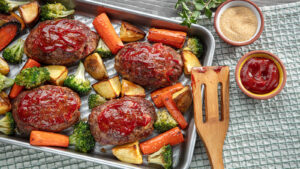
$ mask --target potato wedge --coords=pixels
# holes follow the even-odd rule
[[[127,80],[123,79],[122,82],[122,87],[121,94],[122,98],[124,96],[135,96],[144,97],[146,96],[145,91],[145,89],[141,86],[133,83]]]
[[[0,73],[4,75],[7,75],[10,71],[9,65],[8,64],[4,59],[0,58]]]
[[[47,68],[50,74],[50,83],[54,84],[55,85],[62,86],[68,74],[68,70],[65,66],[55,65],[48,65],[50,66],[45,66],[45,68]]]
[[[19,7],[19,13],[20,13],[22,18],[26,25],[31,26],[33,26],[38,19],[39,18],[40,8],[39,3],[37,1],[33,1],[33,2],[23,5]]]
[[[111,99],[115,98],[119,96],[121,92],[121,84],[119,78],[119,76],[116,76],[108,80],[102,81],[99,82],[92,85],[95,91],[103,97],[107,99]]]
[[[0,115],[6,114],[5,113],[10,111],[11,109],[11,104],[7,94],[6,93],[2,91],[1,93],[0,91]]]
[[[192,94],[191,90],[189,86],[185,86],[184,88],[179,91],[174,93],[172,96],[173,99],[177,106],[177,107],[180,111],[180,112],[184,113],[188,110],[191,105],[193,100],[192,98]]]
[[[84,64],[86,71],[95,79],[100,81],[101,80],[108,79],[108,74],[106,70],[106,68],[99,54],[97,53],[93,53],[95,54],[90,55],[85,59]]]
[[[196,56],[191,52],[187,50],[183,50],[182,52],[182,56],[184,64],[184,73],[188,75],[189,74],[191,74],[191,69],[194,67],[200,67],[202,66],[200,62]]]
[[[120,39],[124,42],[132,42],[137,41],[144,38],[146,34],[145,32],[133,25],[123,21],[120,29]]]
[[[137,141],[132,143],[131,143],[114,147],[113,149],[112,147],[112,152],[114,156],[115,156],[121,161],[134,164],[142,164],[143,162],[142,155],[139,146],[139,142]]]

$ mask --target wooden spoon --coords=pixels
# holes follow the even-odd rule
[[[228,128],[229,122],[229,66],[219,66],[217,67],[211,66],[207,67],[201,67],[193,68],[191,73],[192,79],[192,83],[194,103],[194,114],[197,131],[204,144],[206,148],[211,165],[213,169],[222,169],[224,168],[222,152],[224,142]],[[221,85],[221,117],[219,117],[218,90],[218,86],[219,82]],[[202,83],[204,86],[204,94],[205,114],[205,118],[203,121],[202,103]]]

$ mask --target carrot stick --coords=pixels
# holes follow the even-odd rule
[[[140,144],[140,148],[144,155],[145,154],[149,154],[153,153],[157,151],[164,146],[169,144],[173,146],[174,145],[178,144],[184,141],[184,139],[183,135],[178,127],[176,127],[163,133]]]
[[[40,146],[51,146],[64,147],[68,147],[69,145],[69,137],[64,135],[50,132],[40,131],[31,131],[30,138],[30,143],[31,145]]]
[[[22,86],[20,86],[16,84],[14,84],[11,89],[10,92],[9,96],[12,100],[13,99],[18,96],[18,94],[25,88]],[[29,58],[26,63],[23,67],[22,70],[28,68],[35,67],[39,67],[41,66],[40,63],[39,63],[34,60]]]
[[[113,54],[116,54],[120,49],[124,47],[124,46],[121,40],[117,34],[108,17],[106,14],[107,13],[103,13],[99,15],[94,19],[93,24],[96,30],[100,36],[104,41]]]
[[[15,37],[18,33],[19,29],[19,25],[18,27],[17,23],[9,23],[3,26],[1,26],[0,31],[0,51],[2,51]]]
[[[167,92],[169,92],[173,94],[174,93],[180,90],[184,87],[181,83],[177,83],[177,84],[170,86],[157,90],[152,93],[151,92],[151,97],[153,101],[157,108],[165,107],[164,106],[162,98],[162,94],[163,95]]]
[[[182,48],[185,42],[186,36],[187,35],[185,32],[169,30],[165,29],[161,29],[151,28],[149,31],[148,40],[154,42],[158,42],[178,48]]]
[[[171,115],[178,123],[181,128],[184,129],[188,126],[188,124],[184,118],[184,117],[177,107],[175,102],[174,102],[172,98],[172,94],[171,93],[167,93],[162,96],[163,102],[165,106]]]

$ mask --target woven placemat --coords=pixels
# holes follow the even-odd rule
[[[231,70],[230,73],[231,78],[230,87],[230,123],[224,147],[224,159],[225,167],[229,169],[234,168],[300,168],[300,2],[276,6],[262,7],[262,9],[265,20],[265,28],[260,38],[254,43],[248,46],[242,47],[234,47],[226,44],[218,37],[214,30],[212,20],[204,19],[199,23],[211,30],[216,40],[216,45],[214,65],[229,65]],[[234,77],[234,70],[237,62],[242,55],[253,50],[267,50],[278,56],[284,63],[286,67],[288,76],[286,85],[282,92],[273,99],[261,101],[249,98],[243,94],[237,86]],[[86,168],[90,169],[95,168],[109,168],[109,167],[49,153],[46,153],[9,144],[0,143],[0,169],[13,168],[31,168],[35,169],[54,168],[63,168],[67,169]],[[210,168],[208,158],[202,142],[198,139],[196,145],[191,168]]]

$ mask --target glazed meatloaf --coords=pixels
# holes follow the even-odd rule
[[[20,132],[25,135],[29,135],[32,130],[39,130],[55,132],[59,132],[71,126],[79,120],[80,114],[79,110],[81,103],[80,99],[77,93],[73,92],[71,89],[64,87],[49,85],[45,85],[28,91],[24,91],[21,93],[13,100],[12,111],[14,119]]]
[[[60,65],[70,65],[75,62],[86,57],[96,49],[98,43],[99,37],[95,32],[91,31],[89,27],[79,21],[75,20],[67,19],[63,19],[59,20],[50,20],[42,22],[35,28],[31,31],[25,42],[24,51],[28,57],[32,58],[37,61],[45,64]]]
[[[153,129],[153,124],[157,118],[154,107],[151,102],[140,97],[122,97],[124,98],[110,100],[104,104],[94,108],[91,113],[89,117],[89,122],[91,131],[96,141],[103,145],[119,145],[127,143],[136,141],[146,137],[152,133]]]
[[[115,58],[115,68],[119,74],[121,74],[124,78],[136,83],[145,87],[154,89],[157,88],[168,86],[177,81],[182,73],[183,63],[181,57],[173,48],[157,43],[152,45],[146,42],[135,42],[127,44],[123,49],[121,49],[118,53]]]

